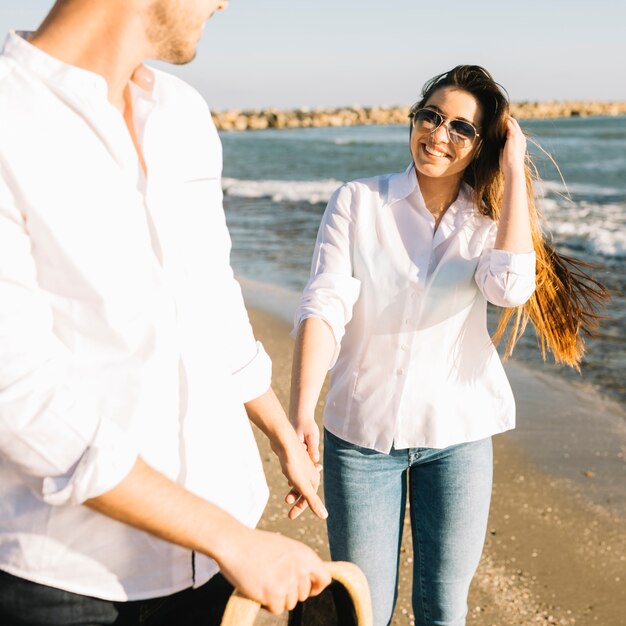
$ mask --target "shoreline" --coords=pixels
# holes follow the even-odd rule
[[[556,390],[550,380],[545,380],[515,363],[507,365],[518,404],[518,429],[494,437],[495,472],[492,505],[484,554],[470,593],[468,626],[526,626],[532,623],[619,626],[626,608],[623,586],[626,575],[626,527],[621,507],[606,506],[606,492],[597,486],[609,489],[623,484],[624,456],[620,448],[626,441],[619,429],[614,434],[604,422],[599,429],[590,419],[589,429],[573,444],[566,436],[576,430],[592,406],[598,415],[608,408],[591,395],[585,405],[583,392],[572,393],[568,385]],[[283,405],[287,404],[293,343],[289,336],[292,295],[288,290],[271,291],[242,280],[254,330],[274,361],[273,385]],[[325,525],[308,512],[295,522],[288,521],[283,500],[286,484],[275,459],[263,437],[257,437],[271,490],[270,502],[259,526],[305,541],[326,559],[328,555]],[[407,518],[401,556],[400,589],[393,625],[413,624],[410,600],[411,556],[410,533]],[[595,454],[597,446],[588,441],[589,434],[601,430],[602,442],[612,441],[622,456]],[[573,427],[568,428],[569,413],[574,407],[579,411]],[[563,461],[571,475],[557,475]],[[320,424],[323,401],[319,402],[316,418]]]
[[[337,127],[361,125],[376,125],[407,124],[409,106],[376,106],[368,107],[353,106],[347,107],[301,108],[286,110],[271,108],[260,110],[229,110],[212,112],[213,119],[218,130],[231,131],[318,127]],[[511,103],[511,115],[518,119],[543,119],[597,116],[615,116],[626,115],[626,101],[591,101],[569,100],[567,101],[523,101]]]

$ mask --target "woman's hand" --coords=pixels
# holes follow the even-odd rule
[[[506,178],[512,175],[524,173],[524,169],[527,145],[526,138],[518,122],[514,118],[509,117],[506,122],[506,141],[500,155],[500,166]]]
[[[295,439],[287,446],[275,450],[281,464],[282,471],[289,483],[291,489],[285,497],[285,503],[292,505],[288,513],[289,519],[295,519],[309,506],[320,519],[326,519],[328,514],[322,502],[317,493],[321,479],[320,474],[322,466],[314,462],[303,445]]]
[[[499,217],[495,248],[516,254],[533,252],[533,242],[529,211],[528,193],[525,168],[526,148],[526,138],[517,121],[510,116],[506,123],[506,141],[500,156],[500,167],[504,176],[504,186],[501,211]]]

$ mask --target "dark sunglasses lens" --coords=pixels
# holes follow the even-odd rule
[[[443,122],[443,118],[435,111],[425,109],[421,109],[414,114],[413,121],[413,125],[421,128],[425,130],[432,130],[438,127]]]
[[[473,141],[476,135],[476,131],[472,125],[468,123],[461,120],[454,120],[449,123],[450,135],[454,142],[454,134],[461,140],[466,140]]]

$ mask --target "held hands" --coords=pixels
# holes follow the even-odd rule
[[[500,155],[500,167],[506,177],[518,174],[523,174],[527,147],[526,138],[518,122],[513,117],[508,117],[506,124],[506,141]]]
[[[290,411],[290,421],[294,429],[294,437],[300,450],[320,472],[321,468],[319,464],[319,430],[314,418],[315,410],[326,375],[336,348],[336,343],[333,331],[325,320],[309,316],[299,324],[293,360]],[[294,487],[284,500],[293,506],[289,513],[290,518],[294,519],[308,506],[301,496],[305,495]],[[319,517],[325,518],[327,514]]]
[[[317,492],[320,482],[319,469],[311,459],[299,440],[282,407],[271,386],[264,394],[244,404],[249,417],[253,423],[261,429],[268,438],[272,449],[279,459],[282,471],[288,481],[295,499],[287,502],[295,505],[289,512],[289,517],[293,519],[308,505],[316,515],[325,520],[328,514]]]
[[[303,446],[301,449],[305,451],[318,472],[316,491],[320,481],[319,474],[322,470],[322,465],[318,463],[320,459],[319,446],[319,429],[313,418],[310,419],[292,420],[295,424],[296,435]],[[289,519],[295,519],[306,509],[309,504],[306,499],[296,488],[292,488],[285,498],[287,504],[293,505],[289,512]],[[324,508],[324,514],[322,515],[314,511],[321,519],[326,519],[327,514]]]
[[[320,558],[309,548],[303,544],[274,533],[244,528],[238,534],[235,541],[229,543],[236,548],[219,560],[220,568],[225,577],[244,595],[259,602],[275,615],[293,609],[298,602],[319,594],[331,581],[331,577]]]
[[[302,439],[300,433],[295,433],[292,441],[280,450],[275,450],[280,461],[282,472],[288,480],[291,489],[285,498],[287,504],[293,505],[289,511],[288,515],[290,519],[295,519],[309,506],[314,513],[321,519],[326,519],[328,514],[317,492],[320,482],[321,465],[316,462],[319,458],[319,450],[316,445],[315,452],[316,456],[314,458],[301,443]],[[316,432],[317,441],[319,441],[319,435],[316,424],[312,422]]]

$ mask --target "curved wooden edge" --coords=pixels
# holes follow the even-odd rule
[[[359,626],[373,626],[373,618],[369,588],[365,576],[358,566],[349,562],[337,561],[324,563],[333,579],[343,585],[351,596],[355,609]],[[244,596],[235,590],[229,599],[220,626],[252,626],[261,608],[259,603]]]
[[[221,626],[252,626],[256,617],[260,610],[261,606],[257,601],[247,598],[235,590],[230,597],[224,613],[222,617]]]
[[[338,561],[327,562],[326,566],[333,579],[342,584],[351,596],[356,612],[359,626],[373,626],[373,616],[369,588],[366,577],[358,566],[350,562]]]

